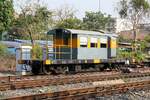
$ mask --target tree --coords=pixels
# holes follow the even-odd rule
[[[1,38],[2,32],[7,31],[12,25],[14,17],[12,16],[14,16],[13,1],[14,0],[0,0],[0,40]]]
[[[119,2],[118,11],[118,12],[121,18],[125,18],[126,19],[130,22],[131,22],[132,26],[130,27],[132,27],[132,31],[134,35],[133,37],[134,43],[134,50],[136,50],[135,46],[137,45],[135,45],[136,39],[136,35],[137,37],[138,30],[140,23],[144,21],[144,19],[148,17],[150,9],[150,5],[148,1],[146,0],[122,0]]]
[[[106,25],[109,25],[109,21],[111,20],[111,17],[104,14],[100,12],[87,12],[86,11],[85,16],[83,19],[83,24],[84,24],[83,28],[87,30],[105,30],[106,29]]]
[[[56,16],[56,21],[61,22],[65,20],[70,18],[74,18],[76,16],[74,15],[76,11],[71,7],[67,5],[63,5],[63,6],[59,8],[54,12],[56,13],[55,18]]]
[[[45,7],[43,7],[37,4],[38,5],[28,6],[27,6],[21,9],[22,13],[18,15],[20,16],[15,20],[15,24],[14,27],[18,29],[20,33],[17,34],[20,34],[21,33],[22,38],[27,39],[31,39],[32,44],[34,44],[33,40],[38,39],[46,39],[46,34],[43,34],[48,31],[48,30],[51,26],[53,24],[51,24],[53,20],[52,19],[52,11],[50,11]]]
[[[77,29],[81,29],[81,27],[82,21],[76,17],[75,17],[74,13],[75,15],[75,10],[71,7],[67,5],[63,5],[63,6],[55,11],[56,12],[55,19],[55,23],[56,21],[55,26],[55,27],[60,28],[64,28]]]
[[[82,27],[82,21],[79,19],[75,17],[76,18],[68,18],[62,21],[59,21],[56,25],[56,27],[60,28],[64,28],[75,29],[81,29]]]

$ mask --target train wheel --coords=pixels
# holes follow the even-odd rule
[[[76,72],[75,66],[74,65],[70,65],[69,67],[68,65],[68,72],[71,74],[75,74]]]
[[[39,69],[35,67],[32,67],[32,70],[31,70],[34,75],[38,75],[39,73]]]
[[[58,74],[65,74],[68,70],[67,66],[59,66],[54,70],[56,70]]]
[[[33,61],[31,66],[32,68],[31,72],[32,70],[32,73],[36,75],[40,73],[41,65],[41,63],[37,61],[34,62]]]
[[[49,75],[53,72],[51,71],[49,66],[44,66],[43,69],[43,73]]]
[[[75,65],[75,72],[81,72],[82,71],[81,66],[82,65]]]

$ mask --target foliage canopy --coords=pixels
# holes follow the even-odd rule
[[[12,26],[14,17],[13,1],[14,0],[0,0],[0,38],[1,40],[1,36],[2,32],[6,31]]]
[[[100,12],[87,12],[86,11],[85,16],[83,19],[83,24],[84,24],[83,28],[89,30],[105,30],[106,29],[106,25],[110,22],[111,18],[109,14],[107,17],[107,15]]]
[[[125,18],[126,19],[130,22],[131,22],[132,26],[131,25],[134,36],[134,41],[136,41],[136,35],[137,35],[140,23],[144,22],[144,19],[149,17],[150,11],[150,5],[148,1],[146,0],[121,0],[119,3],[118,8],[118,12],[121,18]]]

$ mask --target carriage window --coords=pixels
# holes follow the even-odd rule
[[[80,47],[87,47],[88,42],[87,37],[80,37]]]
[[[107,48],[107,39],[105,38],[101,38],[100,41],[100,47],[103,48]]]
[[[96,48],[98,43],[97,38],[91,38],[91,47]]]
[[[107,48],[107,44],[105,43],[101,43],[100,47],[103,48]]]
[[[67,38],[65,39],[64,40],[64,45],[69,45],[69,39]]]

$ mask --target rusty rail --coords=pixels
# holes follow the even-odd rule
[[[32,79],[26,80],[27,79],[19,80],[19,81],[12,79],[14,80],[11,80],[7,83],[0,83],[0,91],[11,90],[20,89],[31,88],[44,86],[53,85],[57,85],[72,84],[86,82],[92,82],[99,81],[112,80],[119,79],[128,78],[132,78],[141,77],[150,76],[150,73],[131,73],[133,74],[129,73],[131,74],[117,75],[101,75],[89,76],[91,77],[87,76],[84,75],[79,77],[73,77],[75,78],[70,77],[66,78],[68,77],[62,78],[63,77],[57,78],[59,77],[55,78],[48,78],[38,79],[30,80]]]
[[[71,76],[71,78],[75,76],[75,77],[80,76],[78,77],[85,75],[90,75],[94,73],[98,74],[102,74],[103,73],[103,75],[107,74],[108,72],[91,72],[87,73],[81,73],[75,74],[71,75],[73,74],[67,75],[38,75],[35,76],[33,75],[34,76],[30,75],[21,76],[23,75],[13,76],[6,76],[0,77],[0,83],[3,83],[13,81],[28,80],[32,79],[36,79],[41,78],[41,79],[46,78],[50,78],[48,79],[55,78],[69,78],[67,77]],[[113,71],[112,73],[111,71],[111,75],[117,75],[121,73]]]
[[[46,93],[31,95],[24,96],[20,96],[16,97],[8,98],[5,100],[39,100],[46,99],[50,100],[57,99],[66,99],[73,100],[81,98],[79,99],[85,99],[86,97],[93,96],[102,96],[115,94],[127,92],[129,90],[140,90],[144,88],[150,88],[150,81],[142,81],[140,82],[126,83],[114,85],[106,86],[102,86],[98,87],[100,86],[95,87],[87,88],[78,89],[70,90],[61,91],[52,93]]]

